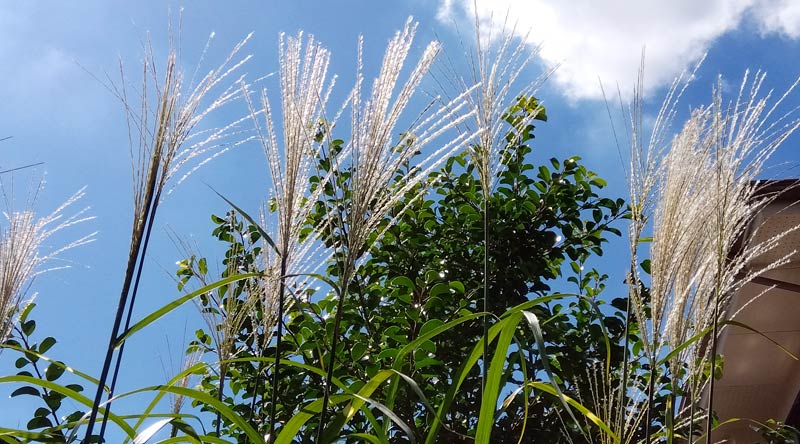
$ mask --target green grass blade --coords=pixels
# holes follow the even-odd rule
[[[327,376],[327,372],[321,368],[285,359],[281,359],[280,362],[281,366],[286,366],[299,368],[303,370],[308,371],[323,377]],[[221,363],[250,362],[257,362],[274,363],[274,357],[247,357],[243,358],[237,358],[221,361]],[[347,385],[343,383],[340,379],[334,377],[331,382],[339,388],[343,390],[347,390]]]
[[[721,421],[711,428],[712,432],[717,429],[727,424],[743,421],[741,422],[750,422],[758,424],[765,426],[763,423],[745,418],[730,418],[726,420]],[[692,442],[697,443],[706,441],[707,433],[702,433],[697,439]]]
[[[800,360],[796,355],[776,341],[771,338],[762,332],[748,325],[738,321],[731,320],[721,321],[720,325],[730,325],[739,327],[755,333],[766,339],[781,350],[788,356],[794,360]],[[662,365],[679,354],[682,351],[704,337],[712,331],[712,327],[708,327],[685,341],[656,363]]]
[[[0,437],[10,437],[18,439],[26,440],[23,442],[36,442],[42,438],[42,432],[34,432],[22,430],[0,427]],[[0,438],[0,442],[2,439]]]
[[[530,382],[529,385],[534,388],[563,400],[573,408],[584,416],[588,420],[596,425],[616,443],[619,443],[619,437],[612,431],[610,427],[595,414],[577,401],[555,389],[551,383],[547,382]]]
[[[37,385],[59,393],[89,408],[93,408],[93,401],[81,394],[56,383],[32,377],[20,375],[0,377],[0,383],[17,383]],[[116,415],[109,412],[108,415],[109,420],[113,422],[123,430],[127,436],[131,437],[135,435],[135,431],[125,422]],[[98,410],[103,414],[103,409]]]
[[[546,350],[546,345],[544,341],[543,334],[538,319],[535,314],[524,310],[522,313],[530,328],[534,336],[541,356],[541,360],[543,367],[554,390],[558,395],[559,399],[567,412],[577,425],[578,421],[565,397],[557,383],[553,373],[549,365],[549,359]]]
[[[167,438],[163,440],[157,442],[156,444],[172,444],[186,442],[195,443],[199,442],[192,437],[188,436],[176,436],[178,437]],[[231,444],[231,442],[222,439],[214,436],[208,435],[200,435],[200,443],[223,444]]]
[[[435,444],[439,442],[439,430],[444,424],[439,422],[437,418],[444,418],[444,413],[449,410],[450,406],[454,400],[457,393],[468,374],[475,365],[483,353],[483,341],[481,340],[474,346],[472,351],[465,360],[463,365],[454,376],[454,380],[438,409],[432,425],[430,427],[426,440],[426,444]],[[488,343],[492,344],[504,325],[503,321],[502,321],[490,327],[488,335]]]
[[[247,420],[243,418],[225,404],[207,393],[199,390],[182,387],[160,385],[142,388],[121,394],[120,394],[105,402],[107,403],[115,401],[119,399],[142,393],[155,391],[180,395],[200,402],[219,412],[224,417],[246,434],[251,443],[258,444],[264,442],[258,433],[249,424]],[[135,436],[136,432],[126,424],[126,431],[129,437]],[[87,399],[90,407],[93,403]]]
[[[194,438],[190,436],[186,435],[181,435],[174,437],[167,438],[156,442],[153,444],[169,444],[184,443],[201,444],[201,442]],[[221,439],[222,443],[229,444],[227,441],[222,440]]]
[[[497,408],[497,403],[509,347],[513,339],[521,314],[517,312],[502,320],[498,325],[503,325],[496,344],[493,350],[494,354],[487,375],[486,384],[483,392],[475,439],[475,444],[490,444],[491,434],[495,421],[495,412]]]
[[[363,408],[362,412],[365,416],[370,424],[373,432],[377,435],[376,437],[381,444],[390,444],[388,437],[383,431],[381,424],[379,422],[368,408]]]
[[[370,397],[376,389],[394,374],[391,370],[383,370],[374,375],[357,393],[364,397]],[[356,398],[345,408],[345,412],[341,419],[335,422],[331,426],[331,430],[337,430],[343,427],[355,414],[364,405],[364,400]]]
[[[144,430],[136,435],[133,440],[133,444],[145,444],[157,433],[164,427],[171,422],[171,418],[165,418],[155,422],[149,426]]]
[[[62,368],[66,371],[75,375],[95,385],[99,385],[99,380],[83,372],[77,370],[61,362],[52,360],[52,359],[44,355],[38,353],[34,351],[7,344],[0,344],[0,348],[6,348],[21,352],[30,355],[32,355],[51,364]],[[105,386],[103,391],[110,392],[109,388]]]
[[[592,308],[600,325],[606,351],[606,356],[605,369],[606,375],[609,375],[611,371],[611,346],[608,331],[604,321],[604,317],[596,301],[586,296],[581,296],[580,298],[588,302]]]
[[[573,293],[556,293],[554,294],[535,298],[520,304],[507,310],[501,317],[502,318],[509,316],[514,313],[520,312],[550,301],[572,297],[580,298],[581,295]]]
[[[318,399],[311,402],[305,406],[292,417],[281,429],[274,444],[292,444],[295,438],[303,426],[312,418],[320,414],[322,406],[322,399]],[[329,396],[329,402],[331,406],[344,402],[352,398],[351,396],[342,394]]]
[[[412,429],[397,415],[393,411],[383,404],[371,398],[355,393],[350,395],[376,408],[393,421],[398,426],[401,428],[408,438],[411,444],[416,444],[416,439]]]
[[[674,411],[673,407],[672,396],[668,396],[666,405],[665,410],[665,425],[667,436],[667,444],[673,444],[674,440],[674,426],[673,421]]]
[[[236,211],[242,215],[252,226],[254,226],[259,233],[267,242],[273,249],[279,257],[281,253],[272,239],[269,235],[252,217],[237,206],[228,199],[214,189],[214,188],[208,187],[228,204]]]
[[[245,273],[227,277],[196,290],[172,301],[161,308],[151,313],[141,320],[132,326],[117,339],[117,347],[134,334],[136,333],[187,302],[198,296],[234,282],[245,279],[260,277],[261,273]]]
[[[522,386],[516,389],[504,400],[496,414],[498,417],[508,409],[516,396],[519,392],[523,392],[524,399],[529,399],[530,388],[527,383],[529,382],[527,367],[527,363],[524,354],[524,348],[522,343],[515,334],[514,342],[517,346],[517,350],[516,354],[520,367],[523,382]],[[517,443],[522,444],[527,426],[528,420],[529,406],[529,402],[523,402],[523,413],[521,431]],[[513,361],[508,364],[513,366]]]
[[[303,426],[312,418],[321,413],[323,399],[317,399],[308,404],[292,417],[281,430],[274,444],[288,444],[292,443]],[[366,403],[378,409],[398,425],[408,437],[409,441],[413,444],[416,442],[413,432],[406,423],[390,409],[383,404],[366,396],[354,393],[331,395],[329,399],[329,406],[337,405],[349,400],[358,401],[362,403]],[[331,435],[334,435],[336,431],[328,431],[325,436],[329,438],[326,442],[330,441]],[[361,389],[360,392],[368,392],[370,391]]]
[[[465,322],[482,317],[485,313],[474,313],[461,317],[430,330],[416,338],[414,341],[410,342],[400,349],[395,357],[393,367],[395,370],[399,370],[405,361],[405,357],[410,353],[417,349],[421,344],[454,327]]]
[[[182,387],[166,386],[154,386],[127,393],[130,394],[147,391],[162,391],[187,397],[193,399],[209,406],[218,412],[232,423],[240,430],[245,433],[252,444],[264,443],[263,439],[257,431],[251,427],[246,419],[239,415],[224,403],[209,394],[199,390]]]
[[[143,413],[141,414],[117,415],[118,418],[125,421],[134,419],[139,420],[168,418],[172,420],[182,418],[195,419],[202,427],[202,420],[198,416],[190,414],[174,413]],[[89,411],[76,421],[63,422],[59,425],[45,429],[49,432],[68,429],[72,429],[72,433],[65,439],[66,443],[70,443],[77,439],[77,428],[81,425],[88,424]],[[126,437],[124,442],[129,442],[130,438]],[[135,433],[138,427],[132,427]]]
[[[776,346],[791,358],[796,361],[800,360],[797,356],[790,351],[779,343],[768,336],[764,333],[748,325],[738,321],[731,320],[727,320],[720,323],[723,325],[731,325],[739,327],[748,330],[757,334],[764,338]]]
[[[662,365],[679,354],[679,353],[711,332],[712,327],[708,327],[701,331],[690,338],[683,343],[676,347],[669,353],[656,363],[658,366]]]
[[[357,442],[367,442],[375,444],[382,444],[383,442],[378,437],[364,433],[354,433],[346,436],[349,438],[357,439]]]
[[[417,383],[409,376],[395,370],[391,370],[395,373],[409,385],[429,412],[435,417],[438,423],[443,424],[445,429],[456,435],[468,440],[472,438],[457,432],[444,425],[443,419],[444,418],[439,417],[437,411],[431,404]]]
[[[133,427],[136,431],[150,415],[150,412],[156,407],[159,402],[166,394],[166,392],[158,392],[151,403],[147,406],[138,420]],[[166,386],[172,386],[176,384],[185,377],[198,371],[208,364],[200,362],[185,369],[176,375],[167,382]],[[128,442],[127,438],[124,442]]]

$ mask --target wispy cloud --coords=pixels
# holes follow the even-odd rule
[[[531,45],[542,44],[540,57],[547,66],[560,65],[553,77],[553,84],[570,100],[602,98],[598,77],[605,84],[619,84],[623,90],[632,89],[641,57],[642,47],[646,48],[647,71],[645,92],[669,84],[675,76],[699,60],[717,38],[749,23],[762,35],[776,34],[793,39],[800,36],[800,4],[789,0],[712,0],[700,2],[692,0],[677,0],[672,2],[615,0],[603,2],[563,2],[554,0],[445,0],[439,10],[437,18],[446,25],[472,20],[473,5],[477,5],[478,18],[488,26],[514,26]]]

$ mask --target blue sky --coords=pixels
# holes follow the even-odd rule
[[[89,186],[82,204],[97,218],[52,240],[53,246],[96,230],[97,241],[63,256],[73,268],[42,275],[35,283],[40,338],[51,334],[60,340],[52,355],[91,374],[98,374],[114,312],[127,252],[132,209],[130,161],[122,106],[93,76],[118,78],[118,60],[122,58],[129,76],[136,80],[142,42],[149,30],[157,58],[166,54],[168,21],[177,19],[181,5],[174,2],[78,1],[74,2],[1,2],[0,12],[0,137],[14,136],[0,145],[0,170],[41,161],[44,166],[3,177],[4,184],[13,181],[18,190],[44,177],[47,186],[36,205],[43,214],[83,186]],[[536,139],[539,158],[582,156],[586,165],[609,180],[608,196],[625,196],[623,172],[598,84],[598,76],[609,91],[619,87],[627,99],[645,46],[648,110],[656,109],[667,84],[683,70],[692,67],[706,51],[708,55],[681,105],[681,111],[709,102],[711,86],[721,74],[734,90],[747,68],[768,71],[766,86],[782,91],[800,74],[800,4],[785,0],[642,1],[564,2],[545,0],[479,0],[478,14],[485,26],[500,26],[507,16],[532,49],[541,43],[537,66],[528,76],[558,64],[558,68],[538,94],[547,107],[550,121],[539,126]],[[430,39],[441,39],[448,58],[460,61],[472,35],[471,0],[385,2],[381,1],[228,2],[194,1],[184,5],[182,24],[183,65],[192,71],[211,31],[216,35],[203,69],[211,69],[235,43],[252,31],[256,33],[243,52],[254,56],[244,69],[252,80],[277,70],[277,33],[311,32],[333,53],[330,71],[340,75],[333,103],[342,98],[354,79],[357,36],[365,36],[365,66],[368,72],[378,65],[385,43],[411,14],[420,22],[415,48],[418,56]],[[254,143],[238,147],[205,166],[167,197],[160,210],[137,311],[139,317],[171,300],[177,294],[171,276],[181,253],[168,237],[170,231],[199,245],[202,252],[212,257],[219,249],[210,239],[210,213],[224,214],[227,206],[207,189],[206,182],[244,208],[256,209],[267,192],[267,168],[260,146]],[[162,361],[170,374],[180,364],[183,334],[191,336],[198,317],[190,308],[163,321],[128,345],[122,389],[163,382]],[[774,159],[773,176],[798,176],[797,138],[791,138]],[[11,426],[5,412],[25,418],[28,412],[19,412],[20,399],[8,400],[9,387],[0,386],[0,425]],[[11,353],[0,354],[0,371],[11,372]],[[625,256],[625,243],[615,242],[611,258]],[[618,261],[620,270],[606,270],[619,279],[625,261]],[[264,87],[275,88],[277,78],[265,79]],[[794,96],[789,104],[800,106],[800,97]]]

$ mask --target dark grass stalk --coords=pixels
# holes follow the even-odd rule
[[[6,173],[13,172],[33,167],[42,165],[45,163],[43,162],[37,162],[39,163],[35,163],[26,165],[19,167],[9,169],[0,171],[0,174],[4,174]],[[0,141],[8,139],[8,138],[4,139],[0,139]]]
[[[133,276],[140,242],[135,240],[135,252],[132,248],[129,258],[129,263],[126,272],[113,326],[111,332],[104,362],[100,377],[98,381],[98,386],[87,426],[84,442],[88,443],[92,433],[94,425],[97,419],[98,411],[103,398],[103,389],[107,380],[116,347],[116,339],[118,335],[124,311],[127,306],[128,294]]]
[[[329,402],[330,392],[335,360],[335,352],[338,345],[338,336],[343,308],[344,299],[349,286],[351,262],[350,251],[347,251],[342,268],[341,281],[343,287],[338,296],[339,297],[332,338],[332,344],[330,357],[326,371],[326,377],[323,389],[323,401],[320,416],[320,420],[317,431],[316,444],[321,444],[325,426],[327,421],[327,410]],[[333,205],[332,210],[336,215],[331,223],[339,222],[343,238],[348,241],[341,244],[343,245],[350,245],[349,238],[349,231],[345,226],[345,215],[340,207],[337,211],[337,205]],[[324,356],[324,353],[320,353],[321,361]],[[326,208],[329,201],[324,200]],[[335,179],[330,182],[335,185]],[[342,200],[344,199],[345,194],[343,193]]]
[[[630,271],[630,282],[628,284],[630,289],[626,306],[625,334],[623,352],[623,371],[622,378],[620,382],[620,401],[618,409],[618,418],[620,426],[620,439],[624,441],[626,424],[625,417],[629,366],[630,325],[633,319],[632,312],[633,307],[631,302],[634,292],[640,290],[640,283],[637,278],[636,259],[638,252],[638,242],[633,242],[631,246],[632,250],[631,254],[632,260]],[[641,228],[633,228],[636,230],[634,238],[638,240],[641,234]],[[636,224],[639,220],[634,213],[634,220],[632,223]]]
[[[151,161],[149,169],[144,202],[146,202],[141,218],[135,223],[127,265],[116,313],[110,336],[106,354],[92,408],[88,422],[84,442],[89,443],[96,420],[103,395],[103,390],[107,380],[116,347],[123,315],[128,304],[128,298],[137,264],[137,259],[142,248],[143,234],[145,227],[145,222],[149,220],[157,178],[157,168],[161,161],[158,151]]]
[[[629,361],[628,363],[630,324],[632,320],[631,311],[631,299],[629,295],[626,307],[626,312],[625,327],[622,363],[622,369],[623,371],[620,383],[620,399],[618,411],[618,416],[620,435],[620,439],[624,441],[626,424],[624,415],[625,411],[626,395],[628,381]]]
[[[694,417],[695,401],[690,397],[694,393],[690,393],[689,419],[688,440],[689,444],[693,443],[694,421]],[[690,389],[691,391],[691,386]]]
[[[132,316],[134,306],[142,273],[144,261],[146,256],[152,229],[161,194],[161,189],[156,194],[153,202],[146,228],[144,240],[141,254],[139,258],[138,267],[131,294],[124,329],[118,335],[127,331],[130,327]],[[113,397],[121,365],[122,356],[124,352],[125,344],[124,341],[119,347],[114,368],[114,372],[107,397],[108,401]],[[105,409],[100,431],[99,436],[103,439],[106,428],[111,407],[111,402],[108,402]]]
[[[258,369],[253,387],[253,395],[250,406],[250,411],[248,416],[248,420],[252,425],[255,412],[257,401],[256,391],[261,381],[261,373],[265,370],[263,362],[259,361],[258,365]],[[256,350],[258,359],[263,357],[262,349],[259,345]],[[270,435],[270,440],[266,441],[270,443],[272,439],[272,435]]]
[[[717,272],[715,277],[714,294],[714,307],[713,314],[711,354],[710,353],[711,365],[709,392],[709,396],[706,423],[706,444],[711,444],[711,434],[713,415],[713,399],[715,384],[716,361],[718,334],[719,303],[721,296],[721,280],[727,253],[724,249],[723,245],[725,240],[723,236],[725,220],[725,210],[729,205],[727,192],[725,193],[723,201],[717,204],[717,223],[722,225],[717,229]],[[715,151],[715,162],[717,163],[716,182],[717,190],[722,189],[722,174],[720,162],[720,150],[718,147]],[[717,140],[716,144],[721,144]]]
[[[263,362],[259,362],[258,372],[255,380],[253,398],[250,405],[250,410],[248,420],[251,424],[253,423],[254,413],[256,407],[257,401],[256,393],[255,391],[260,383],[261,372],[264,372],[264,367]],[[262,359],[263,355],[259,348],[257,357]]]
[[[227,365],[221,365],[220,370],[220,374],[218,388],[218,393],[217,398],[220,403],[223,401],[224,384],[227,371]],[[219,437],[221,432],[221,421],[222,423],[221,413],[217,410],[216,419],[216,436]]]
[[[285,254],[281,254],[281,261],[279,290],[279,302],[277,322],[275,357],[272,388],[270,422],[269,442],[273,442],[275,438],[276,408],[279,383],[280,360],[281,356],[282,340],[282,329],[284,313],[284,306],[285,278],[287,266],[287,259]],[[258,380],[260,376],[259,371],[256,381],[256,387],[258,384]]]

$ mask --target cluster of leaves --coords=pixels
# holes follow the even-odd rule
[[[36,304],[30,303],[25,306],[20,315],[18,324],[14,328],[14,334],[2,344],[2,349],[13,350],[21,355],[15,362],[15,367],[20,370],[15,376],[4,377],[3,379],[20,383],[20,387],[11,392],[11,398],[25,395],[35,397],[41,401],[41,406],[36,408],[31,419],[27,422],[26,429],[31,432],[26,438],[39,442],[66,443],[86,412],[82,410],[75,410],[65,415],[64,409],[70,407],[63,405],[66,398],[73,400],[82,397],[81,392],[85,391],[82,385],[74,383],[63,384],[60,380],[69,368],[65,363],[48,358],[45,354],[57,344],[57,340],[49,336],[38,342],[33,337],[37,325],[35,320],[30,318],[30,314]],[[0,442],[18,443],[19,439],[9,436],[0,436]],[[93,442],[100,439],[95,434]]]
[[[800,443],[800,431],[796,428],[781,422],[773,420],[768,420],[760,429],[763,437],[768,444],[795,444]]]

